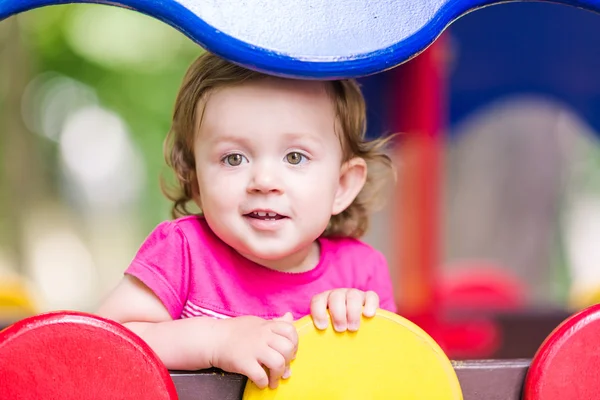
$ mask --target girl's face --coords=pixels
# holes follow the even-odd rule
[[[222,88],[210,94],[204,106],[203,118],[194,146],[199,196],[197,200],[210,227],[219,238],[249,259],[273,269],[284,271],[298,271],[311,269],[318,262],[319,252],[315,241],[326,228],[331,216],[341,212],[349,206],[362,187],[366,176],[366,166],[363,160],[357,159],[342,164],[342,150],[338,136],[335,132],[335,114],[333,104],[325,89],[324,83],[267,78],[231,87]]]

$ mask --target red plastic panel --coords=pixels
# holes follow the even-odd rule
[[[122,399],[167,400],[177,399],[176,391],[168,371],[147,344],[130,331],[117,323],[87,314],[71,312],[45,314],[25,319],[0,332],[0,394],[3,399],[37,400],[42,399],[101,399],[105,400]]]
[[[465,261],[449,267],[449,271],[442,279],[439,286],[439,294],[444,311],[459,310],[514,310],[523,309],[527,302],[527,287],[521,280],[506,268],[486,261]]]
[[[600,362],[600,305],[595,305],[570,317],[556,328],[544,342],[536,354],[532,363],[525,382],[524,395],[524,400],[587,400],[600,398],[600,376],[599,372]]]
[[[500,347],[503,341],[502,332],[496,321],[491,317],[495,311],[510,311],[522,309],[526,306],[527,286],[506,269],[486,261],[464,261],[449,268],[449,272],[438,282],[438,297],[442,315],[458,315],[463,314],[463,318],[446,320],[441,328],[437,339],[449,357],[456,359],[479,359],[491,357]]]

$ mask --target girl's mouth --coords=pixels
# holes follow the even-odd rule
[[[273,220],[277,220],[287,218],[287,217],[274,212],[268,211],[254,211],[252,212],[244,215],[251,218],[253,218],[268,221]]]

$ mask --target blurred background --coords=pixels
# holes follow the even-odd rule
[[[429,50],[399,68],[361,80],[368,104],[369,136],[401,132],[390,152],[398,168],[398,184],[390,189],[386,208],[377,214],[366,240],[387,255],[401,307],[456,349],[454,357],[486,357],[497,353],[503,334],[477,317],[477,324],[430,324],[443,302],[461,310],[475,303],[490,310],[560,310],[549,326],[569,313],[600,299],[600,148],[597,142],[600,126],[600,31],[599,16],[567,6],[533,3],[513,3],[481,9],[456,21]],[[187,37],[160,21],[129,10],[97,5],[64,5],[33,10],[0,22],[0,306],[5,306],[0,319],[11,320],[22,314],[61,309],[92,310],[120,277],[148,232],[169,216],[170,205],[160,192],[159,176],[170,176],[162,157],[162,142],[169,128],[174,98],[186,68],[203,51]],[[468,352],[471,345],[456,341],[480,340],[479,350]],[[538,323],[537,317],[527,314],[526,319]]]
[[[160,193],[159,176],[163,171],[162,141],[168,130],[175,95],[185,70],[201,49],[173,28],[155,19],[125,9],[94,5],[70,5],[41,8],[0,22],[0,147],[1,151],[0,182],[0,277],[19,276],[25,278],[35,298],[35,306],[41,310],[68,309],[92,310],[103,294],[117,282],[146,234],[160,221],[169,217],[169,204]]]

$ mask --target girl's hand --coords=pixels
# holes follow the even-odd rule
[[[371,291],[366,292],[356,289],[348,289],[344,288],[324,292],[313,297],[311,303],[311,313],[315,326],[319,329],[326,329],[329,323],[328,308],[334,328],[337,332],[342,332],[346,330],[355,331],[359,329],[361,318],[361,314],[367,317],[373,317],[379,305],[379,297],[375,292]]]
[[[268,386],[273,389],[277,387],[280,378],[287,379],[290,375],[289,363],[296,357],[298,342],[297,332],[293,324],[293,317],[289,312],[284,317],[272,320],[265,320],[259,317],[249,316],[237,317],[220,321],[214,326],[219,326],[220,331],[218,334],[221,339],[213,352],[211,365],[226,371],[244,374],[260,388]]]

